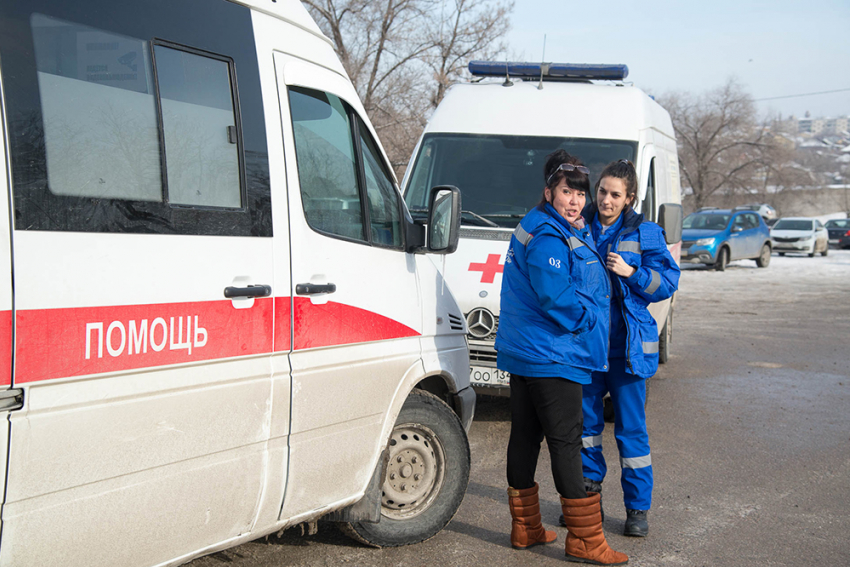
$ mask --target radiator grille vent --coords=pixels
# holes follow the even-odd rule
[[[477,365],[494,367],[496,366],[497,354],[492,345],[481,341],[476,341],[470,340],[469,349],[470,364]]]

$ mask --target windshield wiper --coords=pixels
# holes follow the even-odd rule
[[[477,220],[481,223],[478,225],[500,228],[498,224],[472,211],[467,210],[462,210],[462,214],[470,215],[476,220]]]

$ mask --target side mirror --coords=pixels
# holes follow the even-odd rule
[[[734,233],[742,232],[744,230],[743,227],[737,225],[732,227],[731,232]]]
[[[681,205],[672,203],[666,203],[659,206],[658,223],[665,231],[667,244],[674,244],[682,240],[683,209]]]
[[[458,187],[445,185],[432,188],[429,200],[429,208],[427,226],[427,252],[437,254],[450,254],[456,250],[458,243],[461,218],[461,196]]]

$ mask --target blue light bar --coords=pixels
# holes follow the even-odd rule
[[[506,76],[539,79],[542,71],[543,80],[585,79],[600,80],[624,80],[628,75],[628,66],[623,64],[579,64],[557,63],[506,62],[488,61],[471,61],[468,65],[469,72],[474,76],[487,77],[485,76],[502,77]]]

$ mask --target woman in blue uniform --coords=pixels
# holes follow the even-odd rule
[[[627,562],[628,557],[609,548],[603,533],[598,494],[585,492],[581,463],[582,385],[590,383],[592,371],[607,371],[607,351],[610,286],[602,258],[597,253],[581,216],[589,186],[588,169],[562,149],[548,156],[544,169],[545,188],[541,203],[524,217],[513,234],[505,263],[501,295],[500,322],[496,342],[498,368],[510,373],[512,423],[507,458],[508,495],[512,519],[511,544],[519,549],[556,540],[556,533],[542,528],[535,472],[542,439],[547,439],[555,484],[569,531],[565,547],[568,560],[618,566]]]
[[[659,333],[655,322],[648,310],[649,304],[670,298],[677,289],[680,270],[667,249],[663,229],[632,209],[637,193],[637,178],[634,166],[626,159],[606,165],[596,186],[596,200],[583,211],[583,217],[589,226],[598,251],[605,257],[613,292],[610,307],[610,334],[607,372],[593,372],[591,382],[583,387],[584,420],[582,457],[585,485],[588,490],[601,493],[601,484],[608,470],[602,452],[603,396],[610,393],[615,413],[615,434],[621,462],[621,482],[627,516],[624,532],[627,536],[645,537],[648,532],[647,513],[651,505],[653,476],[645,413],[646,381],[657,371]]]

